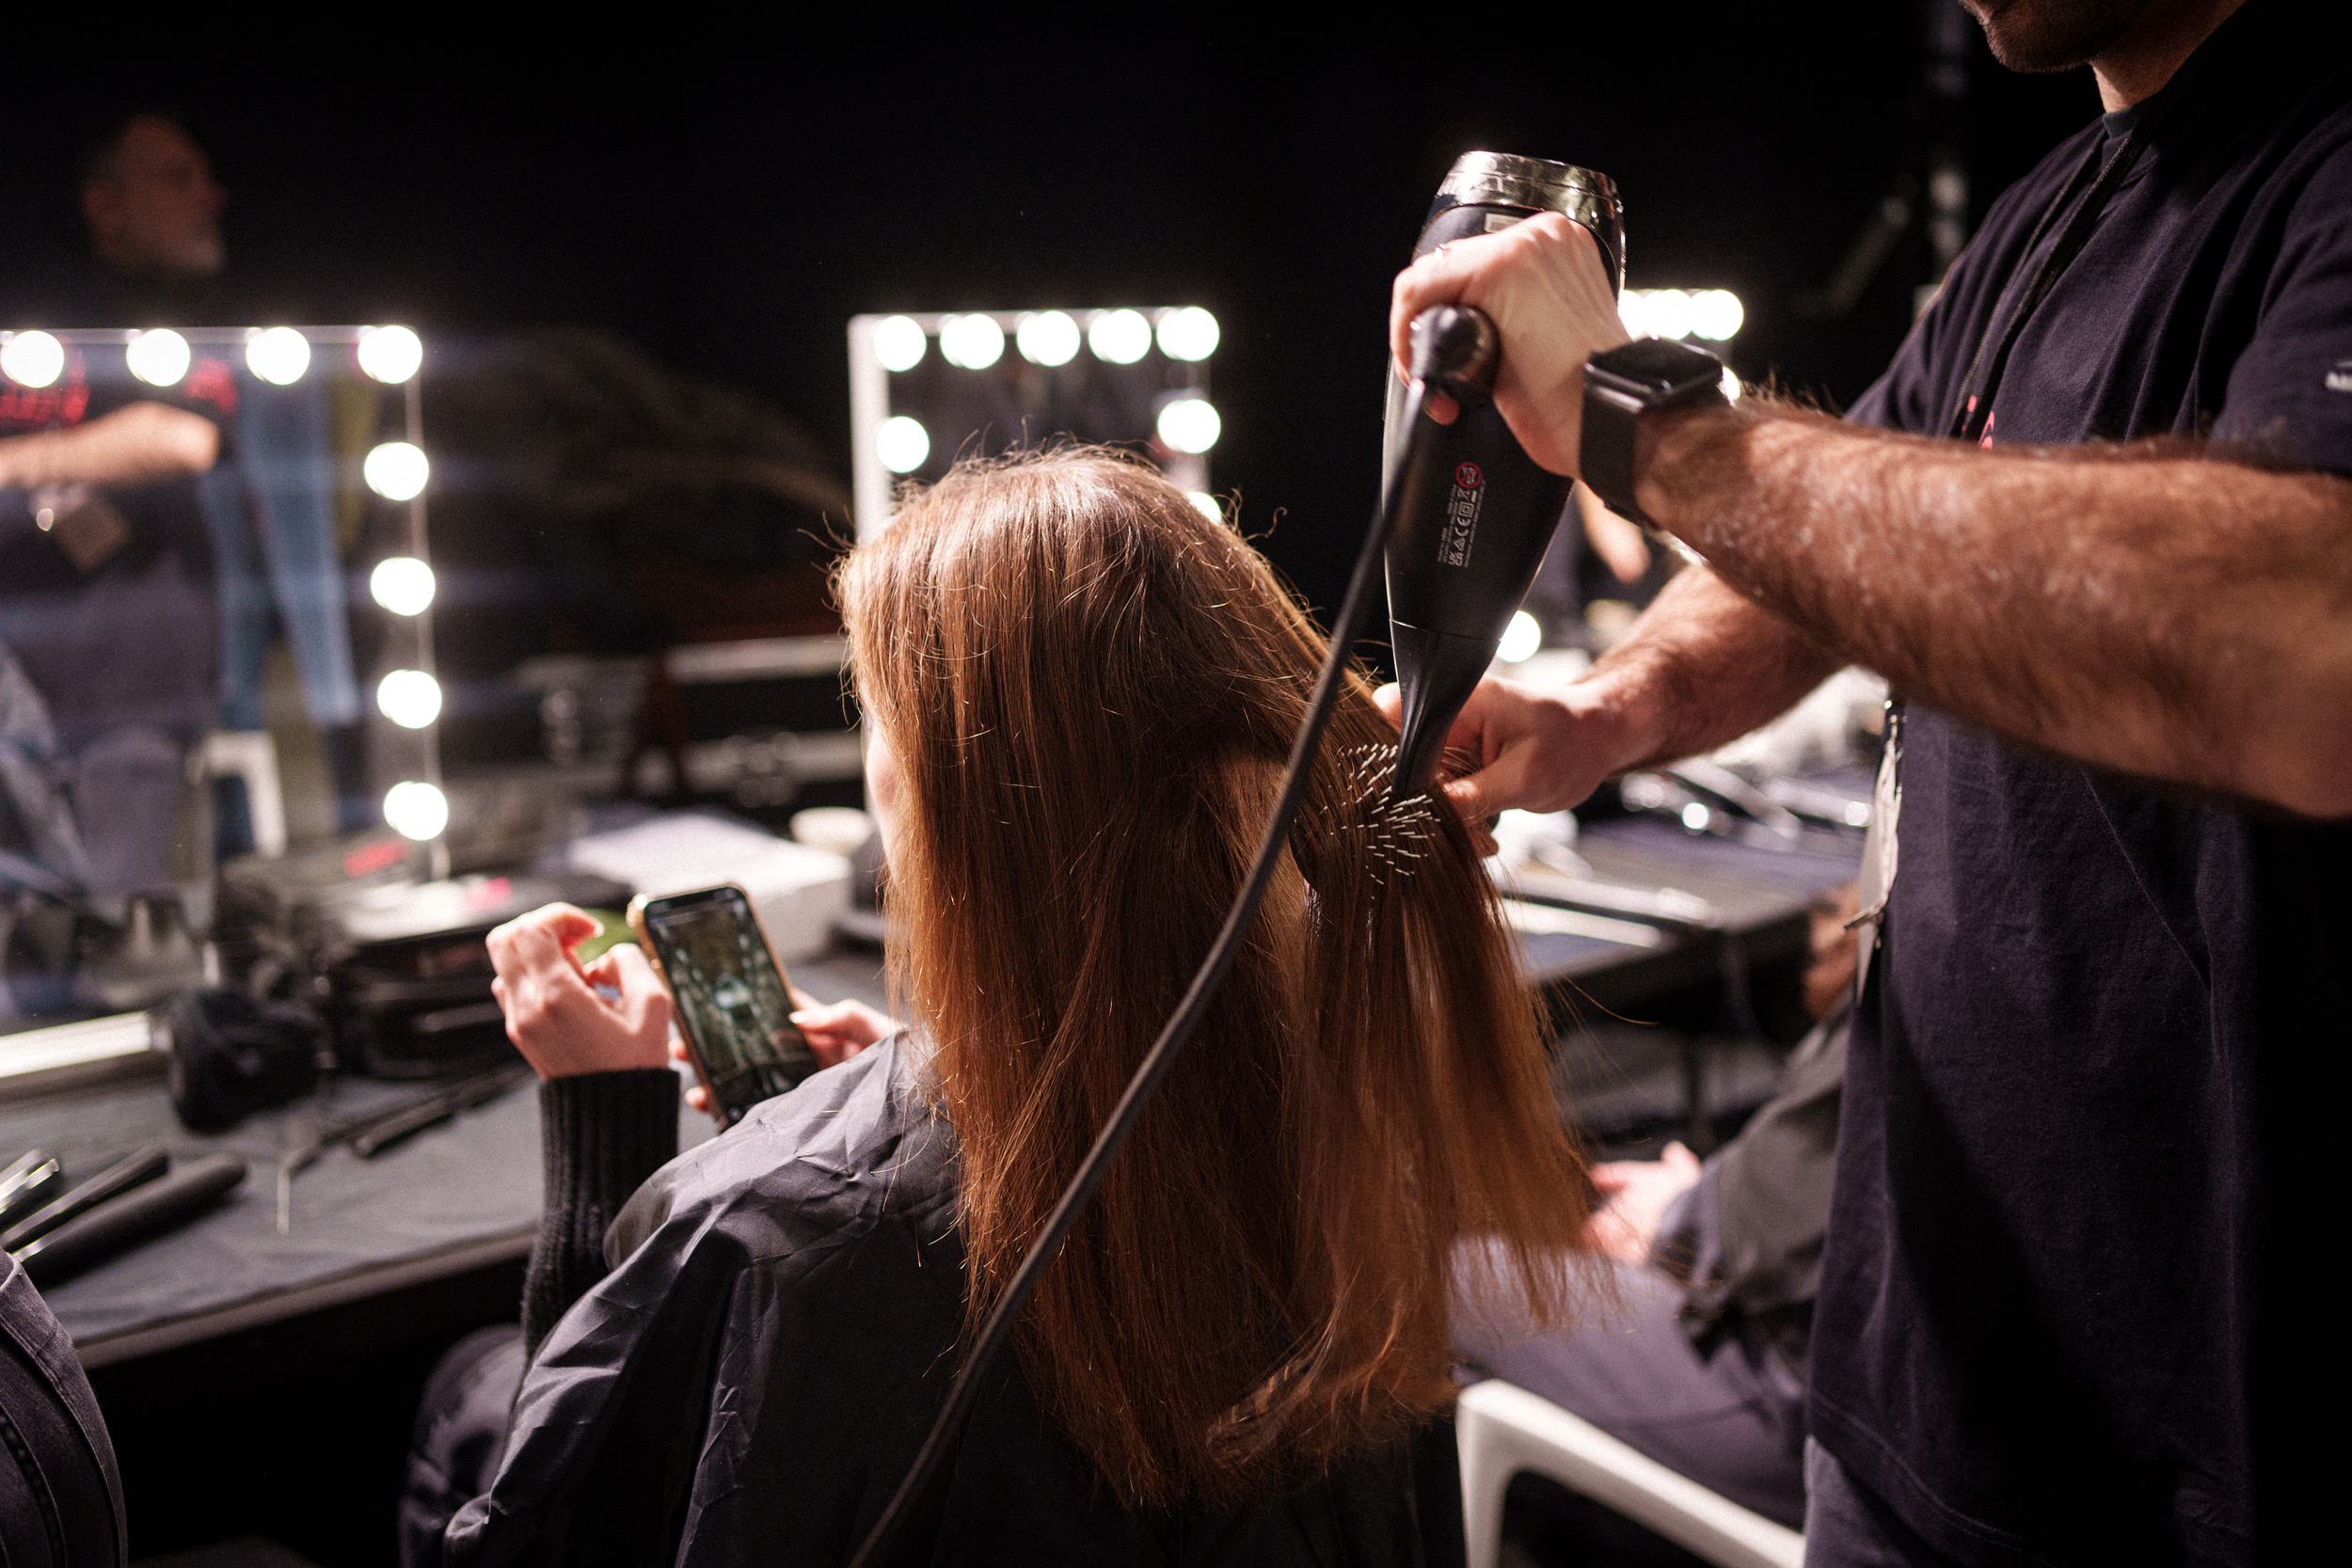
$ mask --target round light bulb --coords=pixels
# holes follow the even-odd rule
[[[413,670],[395,670],[387,673],[379,683],[376,695],[378,709],[389,720],[406,729],[421,730],[432,724],[439,714],[442,703],[442,691],[432,674]]]
[[[160,388],[175,387],[185,377],[192,361],[192,352],[186,340],[175,331],[166,328],[137,333],[126,347],[126,361],[133,374],[142,381]]]
[[[1188,499],[1212,522],[1221,523],[1225,521],[1223,510],[1215,497],[1205,492],[1194,491],[1187,493]]]
[[[1697,801],[1692,801],[1685,804],[1680,810],[1680,820],[1686,829],[1693,832],[1707,832],[1712,819],[1712,814],[1707,806]]]
[[[391,786],[383,800],[383,810],[386,822],[408,839],[423,841],[438,837],[448,824],[449,807],[442,790],[428,783],[405,780]]]
[[[1025,315],[1017,327],[1016,342],[1024,358],[1046,368],[1058,368],[1075,356],[1081,342],[1081,335],[1073,318],[1057,309]]]
[[[1663,339],[1679,340],[1692,334],[1692,326],[1690,296],[1681,290],[1663,289],[1649,292],[1645,303],[1645,313],[1648,335]]]
[[[1205,399],[1187,395],[1168,403],[1159,412],[1155,425],[1160,438],[1172,451],[1191,454],[1205,453],[1216,444],[1221,433],[1221,420],[1216,409]]]
[[[61,341],[49,332],[35,330],[16,333],[0,346],[0,373],[19,386],[36,389],[49,387],[60,377],[65,364],[65,350]]]
[[[418,558],[391,557],[378,563],[371,575],[370,587],[373,599],[387,610],[405,616],[419,615],[432,604],[436,590],[435,575],[430,565]]]
[[[301,333],[291,327],[276,327],[255,333],[246,343],[247,366],[259,379],[279,386],[289,386],[299,380],[309,368],[311,356],[310,345]]]
[[[1158,342],[1163,353],[1171,358],[1190,362],[1204,360],[1214,353],[1220,340],[1219,325],[1212,312],[1198,307],[1187,307],[1169,310],[1161,317],[1158,327]]]
[[[1743,388],[1740,379],[1734,371],[1726,367],[1723,374],[1721,384],[1723,392],[1727,402],[1736,404],[1741,398]]]
[[[887,372],[901,372],[910,370],[921,361],[927,352],[928,336],[918,323],[904,315],[893,315],[877,324],[872,334],[872,347],[878,360]]]
[[[877,451],[885,467],[893,473],[905,474],[918,469],[928,458],[930,445],[927,431],[919,421],[908,416],[895,416],[883,421],[877,434]]]
[[[1624,290],[1618,299],[1618,311],[1622,325],[1629,337],[1638,340],[1650,335],[1647,325],[1646,303],[1644,291]]]
[[[1515,664],[1522,662],[1534,655],[1541,645],[1541,627],[1534,616],[1523,610],[1515,612],[1507,626],[1500,641],[1496,657],[1502,662]]]
[[[1003,330],[993,318],[984,314],[975,313],[946,318],[942,324],[940,338],[942,356],[951,364],[969,370],[985,370],[995,364],[1002,356],[1005,341]]]
[[[1737,335],[1744,323],[1744,309],[1737,295],[1727,290],[1701,290],[1690,295],[1689,311],[1692,332],[1697,337],[1717,341],[1726,341]]]
[[[1094,317],[1088,330],[1088,343],[1095,357],[1112,364],[1125,365],[1136,363],[1152,346],[1152,331],[1150,324],[1139,311],[1122,309],[1101,312]]]
[[[422,492],[429,479],[430,465],[425,453],[412,443],[398,441],[380,444],[369,452],[362,465],[363,477],[370,489],[390,501],[408,501]]]
[[[419,335],[405,326],[389,325],[366,328],[358,340],[356,354],[361,370],[373,379],[388,385],[400,385],[410,379],[421,369],[423,348]]]

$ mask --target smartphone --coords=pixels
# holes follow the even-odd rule
[[[638,896],[627,911],[631,927],[673,994],[677,1025],[716,1121],[723,1131],[759,1101],[792,1088],[819,1069],[807,1039],[788,1017],[794,1009],[786,975],[743,890],[731,884],[658,897]]]

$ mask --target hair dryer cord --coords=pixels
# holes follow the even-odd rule
[[[981,1376],[1006,1342],[1018,1314],[1094,1194],[1104,1173],[1216,996],[1248,936],[1303,800],[1314,755],[1331,717],[1354,645],[1369,614],[1388,540],[1395,526],[1393,485],[1387,485],[1352,574],[1310,705],[1292,747],[1283,785],[1252,864],[1212,948],[1012,1278],[992,1307],[908,1473],[853,1557],[850,1568],[872,1568],[949,1451],[977,1398]],[[1438,307],[1416,323],[1414,377],[1407,390],[1406,428],[1418,429],[1426,388],[1470,390],[1491,382],[1495,354],[1494,329],[1486,318],[1466,308]]]

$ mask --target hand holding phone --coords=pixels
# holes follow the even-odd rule
[[[703,1090],[700,1103],[724,1130],[758,1102],[795,1086],[821,1066],[807,1038],[793,1022],[793,993],[746,894],[739,887],[724,885],[659,897],[639,896],[630,906],[628,921],[675,998],[679,1033]]]
[[[888,1014],[852,998],[824,1004],[794,986],[788,988],[796,1010],[789,1016],[806,1039],[821,1069],[839,1065],[901,1030],[903,1026]],[[698,1085],[687,1089],[686,1100],[694,1109],[708,1113],[710,1106],[707,1091]],[[670,1044],[673,1058],[691,1065],[691,1055],[682,1037],[673,1033]]]

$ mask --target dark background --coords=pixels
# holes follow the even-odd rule
[[[1926,247],[1907,242],[1851,316],[1806,320],[1792,301],[1825,282],[1893,178],[1918,164],[1919,6],[1883,2],[1805,8],[1649,7],[1565,9],[1549,24],[1481,24],[1463,11],[1406,32],[1347,20],[1297,47],[1248,27],[1126,34],[923,19],[828,39],[755,24],[738,33],[679,27],[582,52],[551,40],[490,49],[457,36],[421,37],[389,17],[303,60],[269,40],[110,41],[104,69],[12,71],[7,156],[0,159],[0,314],[11,326],[34,277],[77,249],[73,152],[106,110],[153,101],[183,111],[229,188],[230,293],[255,321],[406,321],[427,337],[429,376],[461,368],[469,343],[523,325],[578,322],[617,330],[672,367],[746,387],[799,417],[848,469],[847,317],[864,310],[1202,303],[1224,324],[1213,387],[1226,422],[1212,478],[1311,599],[1331,603],[1375,493],[1385,297],[1443,170],[1469,148],[1556,157],[1610,172],[1625,195],[1631,285],[1728,286],[1749,306],[1734,366],[1843,404],[1862,390],[1902,336]],[[1974,31],[1966,136],[1973,214],[2098,107],[2087,73],[2020,79],[1995,66]]]

